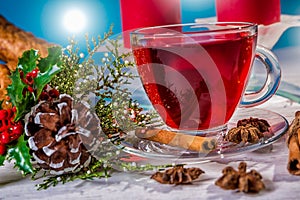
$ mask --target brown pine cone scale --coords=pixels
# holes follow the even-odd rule
[[[75,104],[70,96],[66,95],[61,95],[59,99],[55,101],[43,101],[33,108],[31,113],[26,116],[26,122],[25,127],[26,135],[29,136],[28,142],[29,146],[32,151],[32,155],[42,169],[48,170],[53,174],[61,174],[73,172],[76,172],[85,167],[90,163],[93,151],[96,150],[99,143],[99,137],[101,130],[99,120],[97,116],[91,112],[88,104],[80,102]]]

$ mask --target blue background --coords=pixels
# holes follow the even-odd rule
[[[46,39],[48,41],[63,45],[63,46],[68,44],[68,38],[72,34],[66,32],[61,22],[64,13],[70,8],[77,7],[85,11],[88,16],[88,25],[84,33],[87,33],[91,36],[101,35],[108,30],[112,23],[114,26],[114,33],[121,33],[121,24],[119,0],[6,0],[2,0],[0,4],[0,14],[19,27],[27,31],[32,32],[35,36]],[[195,18],[203,18],[215,16],[215,5],[214,0],[181,0],[182,18],[182,22],[193,22]],[[300,45],[300,28],[291,28],[283,34],[280,40],[274,48],[280,48],[290,46]],[[300,15],[300,0],[281,0],[281,8],[282,14]],[[84,38],[83,35],[77,35],[77,38]]]

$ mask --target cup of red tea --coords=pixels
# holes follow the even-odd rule
[[[242,22],[215,22],[217,23],[197,24],[198,23],[161,26],[137,29],[131,33],[131,45],[138,72],[145,91],[153,106],[170,130],[179,130],[199,134],[226,129],[226,125],[238,107],[248,107],[258,105],[266,101],[275,93],[281,79],[281,71],[276,57],[270,50],[257,45],[257,24]],[[246,86],[249,79],[254,58],[258,58],[265,65],[267,73],[265,83],[259,91],[246,92]]]

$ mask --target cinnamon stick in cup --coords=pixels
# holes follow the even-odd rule
[[[287,144],[289,149],[289,153],[288,162],[287,168],[290,174],[296,175],[300,175],[300,111],[297,111],[295,114],[295,118],[290,125],[290,126],[287,132],[288,133]]]
[[[164,144],[175,147],[179,147],[185,149],[204,153],[208,153],[216,148],[217,142],[215,138],[211,137],[207,137],[197,136],[185,134],[178,132],[169,131],[160,129],[150,128],[140,128],[135,131],[135,135],[139,138],[161,143]]]

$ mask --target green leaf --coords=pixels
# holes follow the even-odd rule
[[[7,90],[8,92],[8,94],[13,105],[16,106],[17,110],[17,115],[16,113],[15,121],[18,121],[21,117],[22,119],[23,115],[30,111],[30,109],[34,104],[34,96],[27,92],[24,98],[23,91],[26,87],[27,89],[27,85],[23,83],[23,82],[20,77],[20,74],[18,70],[15,70],[10,77],[12,81],[12,84],[8,86]]]
[[[43,73],[51,69],[53,65],[61,66],[62,64],[62,58],[61,60],[62,51],[61,47],[55,46],[57,47],[52,47],[48,49],[48,56],[45,58],[43,58],[39,61],[38,66],[39,69],[41,73]]]
[[[39,75],[36,79],[35,77],[35,83],[37,91],[37,98],[38,98],[43,90],[43,89],[46,85],[47,84],[51,81],[53,77],[61,71],[61,70],[60,66],[56,65],[54,65],[49,68],[51,69],[49,69],[43,73],[39,73]]]
[[[21,77],[19,70],[23,71],[24,78],[25,77],[27,73],[31,72],[32,70],[36,68],[36,64],[39,58],[38,51],[31,49],[32,50],[25,51],[22,56],[19,60],[17,68],[11,75],[10,77],[12,81],[12,84],[7,87],[8,96],[9,96],[12,103],[17,109],[17,113],[15,119],[15,121],[17,121],[23,117],[26,113],[30,111],[30,109],[34,104],[34,95],[29,93],[27,91],[24,97],[23,91],[28,87],[22,80]]]
[[[46,58],[42,58],[38,63],[38,67],[40,71],[39,75],[35,78],[35,86],[37,90],[37,98],[38,98],[46,84],[48,84],[53,78],[53,77],[61,71],[61,67],[63,63],[61,58],[62,54],[62,50],[61,47],[55,46],[57,47],[52,47],[48,49],[48,55]]]
[[[12,81],[12,84],[8,86],[7,90],[11,100],[14,105],[19,104],[17,103],[22,103],[23,99],[23,90],[26,86],[22,81],[20,77],[20,74],[18,70],[15,70],[11,75],[10,77]]]
[[[6,157],[2,155],[0,155],[0,166],[3,166],[4,164],[4,163]]]
[[[23,135],[18,139],[18,143],[14,146],[9,147],[8,152],[8,160],[10,160],[14,159],[15,161],[15,167],[16,167],[23,172],[24,175],[35,172],[34,171],[34,169],[31,163],[31,156],[29,152],[29,148],[27,145],[27,141],[24,140],[24,135]]]
[[[25,75],[30,72],[34,69],[36,68],[36,63],[39,57],[40,57],[37,50],[36,50],[30,49],[32,50],[24,51],[22,57],[20,58],[19,59],[17,68],[22,70],[24,72],[24,76]],[[16,71],[18,71],[17,69]]]

